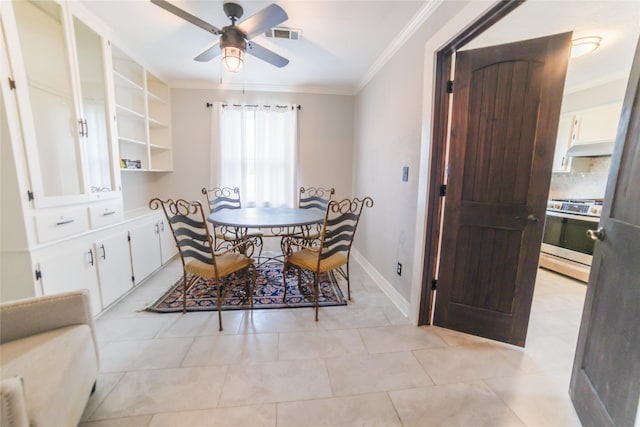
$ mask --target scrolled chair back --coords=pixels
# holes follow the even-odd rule
[[[240,191],[238,187],[216,187],[209,189],[203,187],[201,191],[203,195],[205,195],[209,206],[210,214],[224,209],[241,209],[241,202]]]
[[[206,219],[202,205],[199,201],[189,201],[182,199],[172,200],[174,199],[162,200],[158,198],[154,198],[149,202],[149,207],[154,210],[162,209],[168,222],[181,257],[183,265],[190,259],[194,259],[205,264],[215,266],[214,248],[213,241],[208,229]]]
[[[335,188],[309,187],[300,187],[299,194],[299,200],[298,207],[304,209],[319,209],[323,211],[326,210],[327,206],[335,193]]]
[[[336,254],[343,254],[348,261],[349,255],[355,234],[363,209],[372,207],[374,203],[371,197],[362,198],[344,199],[340,201],[330,201],[327,208],[323,230],[321,238],[319,262]]]

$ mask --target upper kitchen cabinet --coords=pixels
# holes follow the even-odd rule
[[[0,2],[0,8],[18,106],[22,123],[23,142],[29,177],[29,196],[36,208],[87,202],[93,200],[120,197],[119,178],[116,174],[117,153],[113,138],[113,127],[109,112],[107,61],[108,45],[102,37],[70,12],[66,4],[51,0],[41,1],[23,0]]]
[[[151,73],[116,46],[112,46],[113,66],[116,100],[118,138],[121,161],[121,168],[125,171],[151,171],[164,172],[172,170],[172,149],[170,127],[170,113],[169,86]]]

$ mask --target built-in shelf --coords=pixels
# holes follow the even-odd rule
[[[140,161],[142,167],[138,169],[123,168],[122,171],[133,172],[163,172],[172,171],[173,167],[171,134],[170,129],[170,91],[168,85],[135,61],[124,52],[116,46],[112,46],[114,84],[115,83],[118,136],[121,159]]]

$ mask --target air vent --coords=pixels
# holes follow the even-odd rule
[[[271,38],[298,40],[301,35],[301,30],[282,27],[278,27],[267,30],[265,33],[266,37]]]

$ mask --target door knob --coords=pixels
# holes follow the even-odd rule
[[[529,223],[534,224],[538,222],[539,220],[539,219],[536,215],[532,214],[530,214],[525,218],[518,216],[516,216],[516,219],[519,220],[524,220],[528,222]]]
[[[602,241],[604,240],[606,234],[604,228],[600,227],[596,230],[587,230],[586,235],[591,239],[595,241],[597,240]]]

